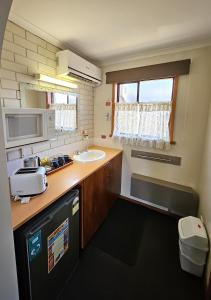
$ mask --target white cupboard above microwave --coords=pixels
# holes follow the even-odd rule
[[[44,109],[24,108],[19,109],[11,108],[2,108],[2,112],[4,132],[4,136],[5,144],[6,148],[16,147],[18,146],[49,140],[55,136],[55,110]]]

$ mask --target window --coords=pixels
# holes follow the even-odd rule
[[[52,102],[54,104],[72,104],[76,105],[77,99],[76,95],[72,94],[67,94],[57,93],[53,93]]]
[[[113,135],[124,142],[134,144],[139,144],[143,146],[150,145],[148,146],[162,149],[167,147],[173,139],[173,126],[175,109],[176,91],[178,78],[169,78],[154,80],[148,80],[132,83],[117,84],[117,94],[114,112],[114,128]]]
[[[118,88],[117,101],[120,103],[132,103],[141,102],[148,103],[171,102],[172,97],[173,83],[173,78],[167,78],[169,79],[149,80],[145,81],[141,81],[137,83],[118,84]]]
[[[56,128],[57,130],[72,131],[76,129],[77,127],[77,95],[68,93],[59,93],[55,92],[57,93],[52,93],[50,99],[50,107],[51,109],[55,109],[55,118]]]
[[[173,82],[173,78],[168,78],[170,79],[151,80],[147,81],[143,81],[139,83],[139,102],[152,103],[167,102],[171,102],[172,96]]]
[[[133,103],[137,102],[137,95],[138,87],[138,83],[129,83],[127,84],[119,84],[118,101],[121,103]]]

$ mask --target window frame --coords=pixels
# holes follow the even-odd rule
[[[178,86],[179,76],[173,76],[175,77],[170,76],[172,77],[159,78],[146,80],[134,81],[134,82],[114,83],[112,85],[112,115],[111,134],[112,137],[114,129],[114,125],[115,119],[114,121],[115,113],[115,103],[119,103],[120,85],[122,84],[133,83],[137,83],[137,96],[136,103],[142,103],[139,100],[140,86],[140,82],[144,81],[155,80],[172,78],[173,80],[172,93],[171,97],[172,109],[169,122],[169,130],[170,140],[170,144],[177,144],[174,140],[174,131],[175,123],[176,107],[176,103]]]

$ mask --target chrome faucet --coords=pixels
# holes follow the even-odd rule
[[[82,137],[84,141],[86,141],[85,151],[87,152],[88,150],[89,140],[89,136],[87,132],[83,130],[82,133]]]

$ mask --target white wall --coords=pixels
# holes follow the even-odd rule
[[[10,204],[9,189],[7,175],[6,162],[6,158],[4,146],[3,135],[2,119],[0,117],[0,172],[1,176],[0,185],[0,299],[5,300],[15,300],[19,299],[18,294],[17,279],[16,270],[14,248],[12,227],[11,224],[11,211]],[[0,50],[2,44],[3,36],[6,23],[9,11],[12,1],[6,0],[1,0],[0,3],[1,7],[0,14]]]
[[[111,107],[106,107],[105,102],[111,99],[112,89],[111,85],[105,85],[105,73],[109,71],[129,68],[165,62],[190,58],[192,61],[189,75],[180,76],[179,81],[176,115],[175,126],[175,137],[176,145],[172,146],[171,150],[165,153],[182,157],[182,166],[176,166],[145,160],[130,157],[132,147],[128,146],[123,146],[124,150],[122,185],[122,194],[129,197],[130,185],[130,179],[131,173],[136,173],[161,179],[196,188],[198,183],[205,131],[208,111],[210,86],[210,63],[211,47],[204,48],[186,51],[140,59],[119,64],[108,66],[104,68],[104,83],[95,90],[95,113],[94,117],[95,123],[95,144],[113,145],[117,147],[123,147],[117,143],[113,144],[112,138],[108,138],[111,128],[111,120],[107,121],[105,116],[107,112],[111,113]],[[108,139],[101,139],[102,134],[106,135]],[[143,150],[150,151],[149,149],[141,149]],[[154,151],[158,153],[163,151]]]
[[[200,199],[200,210],[199,214],[202,215],[203,218],[205,222],[210,241],[211,241],[211,105],[210,103],[209,111],[209,115],[206,134],[205,135],[205,141],[203,157],[203,161],[201,170],[199,187]],[[207,272],[208,276],[211,271],[211,253],[210,251],[208,266]],[[211,99],[211,93],[210,95],[210,101]]]

